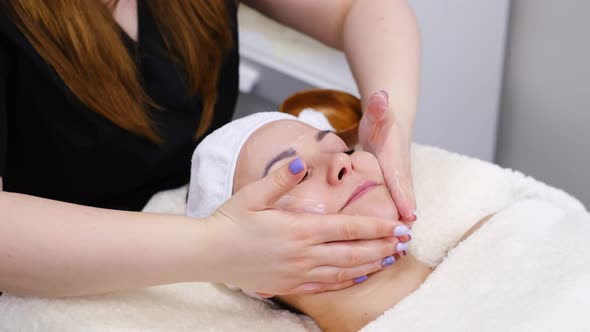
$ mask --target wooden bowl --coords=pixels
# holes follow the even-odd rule
[[[325,89],[313,89],[302,91],[294,94],[285,99],[279,108],[280,112],[288,113],[296,116],[307,107],[324,114],[330,123],[336,130],[336,134],[343,139],[349,147],[355,146],[358,142],[358,128],[362,114],[362,109],[360,100],[356,97],[348,93],[342,91]]]

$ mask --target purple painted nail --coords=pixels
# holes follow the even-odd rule
[[[399,252],[401,252],[407,250],[409,245],[407,244],[409,243],[405,243],[399,242],[396,247],[396,251]]]
[[[304,169],[304,167],[303,163],[300,158],[297,158],[291,162],[289,166],[289,168],[290,172],[294,175],[299,173],[300,172]]]
[[[394,229],[393,235],[395,236],[399,236],[408,235],[408,234],[410,230],[406,225],[398,225],[400,226],[396,226]]]
[[[385,257],[382,261],[382,267],[386,267],[390,266],[394,264],[396,260],[395,259],[393,256],[387,256],[389,257]]]
[[[359,283],[363,282],[368,279],[368,276],[366,275],[364,276],[362,276],[355,279],[354,280],[355,283]]]

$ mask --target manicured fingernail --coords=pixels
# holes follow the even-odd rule
[[[393,231],[394,236],[401,236],[406,235],[409,233],[410,229],[405,225],[399,225],[394,228],[394,233]]]
[[[359,283],[363,282],[368,279],[368,276],[366,275],[364,276],[362,276],[355,279],[354,280],[355,283]]]
[[[401,252],[408,249],[408,243],[405,243],[399,242],[396,247],[396,251],[399,252]]]
[[[291,162],[289,166],[289,168],[290,172],[294,175],[299,173],[300,172],[304,169],[304,167],[303,163],[300,158],[297,158]]]
[[[387,256],[389,257],[385,257],[382,261],[382,267],[387,267],[393,265],[395,262],[395,258],[392,256]]]

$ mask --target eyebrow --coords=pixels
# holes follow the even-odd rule
[[[273,165],[282,160],[293,156],[297,154],[296,150],[294,148],[290,148],[283,151],[282,151],[273,158],[268,162],[263,173],[263,177],[265,177],[266,176]],[[333,131],[329,130],[322,130],[324,131],[319,131],[315,136],[316,142],[318,142],[322,141],[325,136],[330,133],[335,134]]]
[[[263,175],[264,178],[268,173],[268,172],[273,165],[283,159],[296,155],[296,151],[293,147],[288,149],[281,152],[272,159],[270,160],[266,166]]]

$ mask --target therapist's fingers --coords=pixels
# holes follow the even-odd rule
[[[326,266],[316,268],[310,271],[309,275],[309,279],[317,280],[314,282],[306,283],[283,293],[285,294],[319,293],[327,291],[334,291],[344,289],[364,282],[370,278],[372,274],[389,267],[393,265],[400,259],[406,255],[406,252],[399,254],[397,253],[374,262],[368,263],[358,267],[345,269]],[[268,298],[275,295],[261,293],[256,293],[260,296]]]
[[[254,211],[262,210],[272,206],[273,203],[300,182],[305,175],[306,166],[301,158],[295,158],[288,163],[259,180],[244,187],[237,193],[233,196],[240,196],[239,201],[244,202],[246,209]]]
[[[371,274],[393,265],[400,256],[396,254],[395,257],[389,255],[386,267],[383,259],[352,268],[340,268],[328,266],[318,267],[309,272],[311,278],[317,282],[301,285],[293,291],[296,293],[318,293],[326,291],[331,291],[344,289],[366,281]]]
[[[395,112],[391,111],[387,92],[381,91],[370,96],[364,113],[359,125],[359,141],[364,148],[376,156],[393,199],[402,220],[408,222],[416,220],[416,202],[411,171],[411,155],[412,129],[404,122],[400,122],[395,116]]]
[[[398,237],[399,241],[404,243],[407,242],[411,241],[412,237],[410,232],[408,235],[406,235]]]
[[[293,294],[307,294],[320,293],[328,291],[335,291],[344,289],[353,286],[357,284],[354,280],[348,280],[343,282],[330,284],[328,283],[311,283],[302,285],[291,292]]]
[[[336,267],[355,267],[374,262],[388,256],[407,250],[407,245],[399,239],[395,237],[389,237],[376,240],[347,241],[327,243],[326,244],[316,245],[310,253],[322,258],[321,260],[317,261],[317,266],[323,266],[328,265]]]
[[[383,174],[395,204],[399,212],[401,219],[406,222],[412,222],[417,219],[416,212],[416,200],[413,187],[410,163],[410,154],[409,150],[405,151],[402,146],[395,146],[397,142],[388,142],[384,145],[391,145],[396,147],[389,148],[377,156],[378,162],[383,170]]]
[[[407,235],[410,229],[402,223],[403,222],[373,217],[341,215],[309,215],[308,218],[310,222],[310,230],[313,230],[312,238],[315,243],[321,243],[337,241],[366,240],[377,239],[387,237]]]

